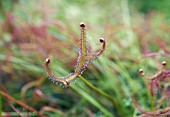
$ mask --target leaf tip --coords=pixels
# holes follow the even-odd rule
[[[143,70],[144,69],[140,69],[139,71],[140,75],[144,76],[142,75],[144,75]]]
[[[163,61],[162,64],[164,66],[166,66],[166,61]]]
[[[48,65],[50,63],[50,59],[48,58],[47,57],[45,61]]]
[[[102,44],[104,42],[104,38],[100,38],[99,42],[100,41]]]
[[[84,28],[85,27],[85,23],[83,22],[82,22],[79,24],[81,25],[79,26]]]

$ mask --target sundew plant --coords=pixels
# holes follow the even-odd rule
[[[143,69],[140,69],[139,72],[144,78],[148,80],[146,84],[148,92],[149,95],[150,93],[152,97],[149,99],[151,99],[150,102],[152,106],[152,110],[148,111],[146,111],[140,108],[135,99],[133,102],[134,106],[140,111],[142,115],[139,116],[168,116],[170,114],[170,110],[169,106],[170,106],[169,98],[170,94],[169,83],[170,71],[168,70],[166,70],[166,61],[163,61],[162,64],[162,68],[160,68],[157,72],[152,75],[146,75],[143,71]]]
[[[105,38],[100,38],[100,40],[99,40],[103,45],[101,50],[95,54],[89,53],[86,45],[86,34],[85,32],[86,28],[85,23],[82,22],[80,23],[81,33],[79,45],[79,53],[77,61],[77,65],[75,67],[74,73],[71,73],[67,76],[60,78],[57,77],[53,75],[48,66],[50,62],[50,59],[48,58],[46,59],[44,67],[50,80],[52,80],[52,82],[57,84],[65,86],[69,86],[71,82],[74,82],[76,77],[77,77],[77,76],[82,74],[84,70],[87,66],[93,59],[97,59],[104,51],[106,47],[106,43],[104,39]]]
[[[0,117],[87,117],[170,117],[170,111],[170,58],[170,4],[170,0],[91,0],[92,1],[83,0],[0,0],[0,94]]]

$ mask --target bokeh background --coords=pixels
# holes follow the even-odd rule
[[[109,116],[132,117],[140,114],[137,109],[133,106],[132,102],[135,98],[141,107],[146,110],[151,110],[150,102],[151,98],[148,95],[147,90],[145,85],[146,81],[139,75],[138,70],[142,67],[147,74],[151,74],[161,67],[161,62],[166,59],[168,69],[170,66],[169,56],[170,52],[170,24],[170,0],[96,0],[92,1],[82,0],[0,0],[0,85],[0,90],[5,90],[9,95],[18,100],[23,102],[28,105],[50,117],[61,117],[65,116],[72,117],[105,117]],[[77,61],[78,53],[78,44],[80,37],[80,32],[79,23],[83,21],[86,25],[86,37],[90,52],[96,52],[102,47],[98,39],[103,36],[107,42],[107,47],[105,52],[98,60],[94,60],[92,64],[88,66],[82,76],[95,86],[113,97],[117,101],[119,108],[118,112],[115,110],[109,100],[87,87],[78,77],[76,83],[67,88],[54,84],[44,76],[43,63],[48,56],[51,60],[50,68],[56,76],[64,76],[71,72],[73,72]],[[22,113],[26,116],[38,116],[34,113],[29,111],[11,101],[10,102],[0,95],[0,110],[1,116],[18,116],[17,112],[12,109],[11,104]]]

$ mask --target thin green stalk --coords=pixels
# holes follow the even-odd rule
[[[105,97],[111,101],[114,108],[115,108],[116,112],[118,112],[119,108],[118,110],[118,106],[115,100],[109,95],[99,89],[94,86],[83,77],[80,75],[77,76],[85,83],[85,84],[96,92],[100,94]]]
[[[93,97],[87,92],[85,91],[84,90],[82,86],[83,85],[78,85],[80,84],[76,85],[71,85],[74,90],[82,96],[85,98],[83,99],[85,99],[96,107],[102,111],[100,112],[104,112],[102,113],[108,117],[116,117],[112,114],[114,113],[109,112],[109,110],[108,110],[102,105]]]
[[[0,93],[0,116],[2,116],[2,102],[3,104],[2,99],[2,95]]]

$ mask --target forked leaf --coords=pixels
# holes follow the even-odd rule
[[[145,72],[144,74],[143,69],[141,69],[139,70],[140,76],[141,74],[144,78],[151,79],[156,78],[158,76],[162,74],[166,67],[166,61],[163,61],[162,64],[162,68],[154,74],[152,75],[145,75]]]
[[[49,79],[53,81],[54,83],[59,84],[65,86],[69,86],[72,80],[73,81],[76,77],[77,75],[82,74],[85,69],[87,66],[91,61],[91,60],[95,59],[101,55],[104,51],[106,47],[106,43],[104,39],[102,38],[100,38],[100,42],[103,43],[102,49],[96,54],[92,54],[94,55],[87,53],[87,52],[85,32],[85,23],[82,22],[80,23],[81,33],[79,45],[79,55],[77,61],[77,65],[75,67],[74,73],[70,73],[69,75],[62,78],[55,77],[51,71],[50,70],[48,66],[50,63],[50,59],[48,58],[46,59],[44,67],[46,72],[49,77]]]

